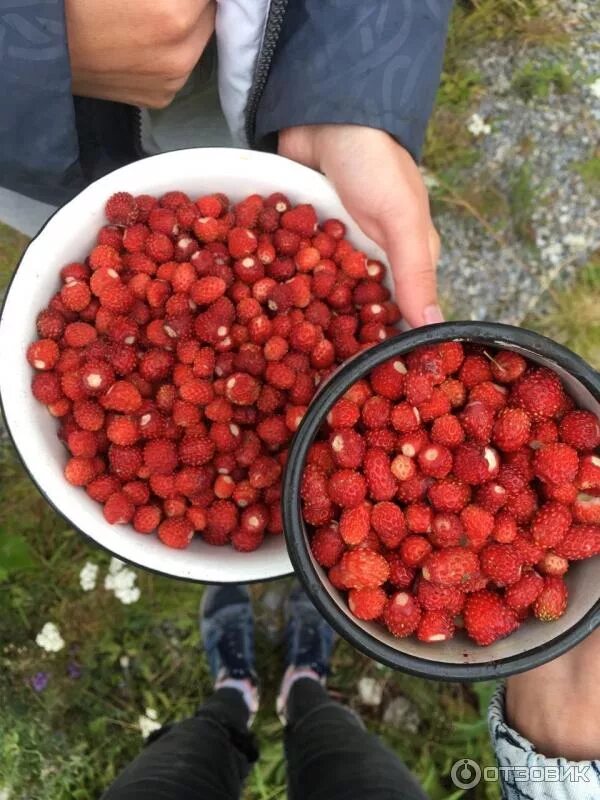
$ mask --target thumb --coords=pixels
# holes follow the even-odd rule
[[[396,300],[406,322],[412,327],[441,322],[443,318],[437,299],[436,264],[438,251],[435,243],[437,235],[434,228],[421,220],[412,220],[413,224],[398,225],[397,217],[385,230],[386,250],[391,266],[395,287]]]

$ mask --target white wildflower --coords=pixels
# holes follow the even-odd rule
[[[119,660],[119,665],[120,663],[121,668],[125,670],[129,668],[130,662],[130,658],[126,655],[122,655]]]
[[[358,692],[360,700],[363,705],[374,706],[379,706],[382,701],[383,692],[382,685],[375,679],[371,677],[362,677],[358,683]]]
[[[563,256],[563,245],[559,242],[553,242],[542,249],[540,254],[541,254],[542,259],[546,260],[553,264],[558,264]]]
[[[112,576],[122,570],[126,563],[116,557],[112,557],[109,566],[109,572]]]
[[[427,189],[430,190],[439,186],[439,182],[434,174],[425,168],[421,167],[421,172],[424,184]]]
[[[590,91],[593,96],[600,99],[600,77],[599,77],[591,84],[590,85]]]
[[[124,563],[116,559],[112,559],[109,571],[104,580],[104,588],[109,591],[113,592],[116,598],[120,600],[123,604],[132,604],[139,600],[141,593],[139,587],[136,586],[137,574],[132,570],[124,567]]]
[[[563,236],[563,244],[568,248],[574,251],[584,251],[588,245],[586,237],[582,234],[570,233]]]
[[[58,652],[66,645],[56,625],[51,622],[47,622],[37,636],[35,642],[47,652]]]
[[[10,794],[9,795],[9,790],[6,788],[0,788],[0,800],[9,800]]]
[[[479,114],[475,113],[470,117],[467,127],[470,132],[475,136],[488,135],[491,131],[491,126],[487,123],[484,120]]]
[[[82,590],[88,592],[93,590],[96,586],[97,578],[99,569],[98,565],[88,561],[81,570],[79,577]]]
[[[162,727],[161,723],[158,720],[158,715],[155,709],[146,707],[144,715],[140,715],[138,719],[138,724],[143,737],[145,740],[152,733]]]

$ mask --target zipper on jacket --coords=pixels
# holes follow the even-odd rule
[[[271,0],[270,6],[267,18],[261,51],[259,55],[255,69],[252,86],[249,95],[245,113],[246,121],[246,136],[250,147],[254,145],[256,126],[256,117],[259,104],[266,85],[285,16],[288,0]]]

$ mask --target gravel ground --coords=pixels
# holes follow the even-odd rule
[[[531,223],[535,242],[526,243],[513,234],[511,223],[498,228],[495,236],[472,216],[454,211],[444,212],[435,219],[443,240],[443,253],[439,269],[441,290],[456,317],[499,320],[517,324],[542,303],[549,284],[569,279],[600,245],[600,203],[574,169],[576,163],[589,159],[600,137],[600,7],[587,3],[562,2],[555,5],[564,15],[570,41],[566,47],[552,50],[547,47],[524,48],[512,42],[488,45],[471,59],[468,65],[479,72],[484,88],[479,106],[470,110],[483,120],[466,120],[484,131],[473,135],[473,146],[480,149],[480,159],[470,170],[473,184],[492,183],[508,196],[515,173],[525,165],[529,169],[535,200]],[[560,62],[574,83],[565,95],[551,91],[548,98],[524,102],[512,86],[513,75],[528,64],[542,65]],[[522,144],[526,139],[528,143],[526,156]]]

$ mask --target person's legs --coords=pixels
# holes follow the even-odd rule
[[[286,721],[285,746],[288,765],[288,800],[409,800],[425,800],[426,796],[414,777],[398,757],[375,736],[367,732],[359,718],[350,710],[330,699],[323,685],[332,639],[327,626],[302,592],[295,590],[288,606],[288,667],[282,686],[278,706]]]
[[[201,627],[207,658],[216,681],[214,694],[199,710],[195,717],[162,729],[152,736],[146,748],[121,774],[103,796],[103,800],[208,800],[238,800],[244,780],[258,754],[254,738],[247,728],[258,704],[254,665],[252,614],[247,591],[240,586],[210,587],[206,592],[202,608]]]

